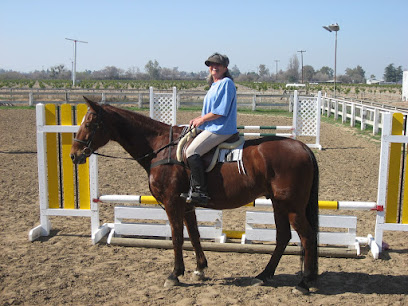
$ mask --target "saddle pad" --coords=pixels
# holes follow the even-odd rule
[[[244,167],[242,158],[243,154],[243,149],[244,143],[241,144],[241,145],[236,148],[232,149],[220,149],[219,151],[218,162],[222,163],[227,162],[237,162],[237,164],[238,170],[240,174],[246,174]]]

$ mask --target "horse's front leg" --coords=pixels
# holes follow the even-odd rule
[[[183,233],[183,226],[184,206],[175,200],[174,202],[169,203],[165,203],[166,210],[171,228],[172,234],[172,239],[174,254],[174,268],[172,273],[168,277],[165,282],[164,286],[169,287],[176,286],[180,284],[178,277],[183,274],[184,276],[185,268],[183,259],[182,248],[184,240]]]
[[[204,271],[207,266],[207,260],[203,251],[200,241],[200,235],[198,229],[197,221],[195,211],[193,207],[186,209],[184,220],[189,234],[190,239],[196,255],[196,260],[197,264],[196,269],[193,274],[193,280],[201,281],[205,279],[205,273]]]

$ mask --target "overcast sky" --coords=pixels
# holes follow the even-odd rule
[[[63,63],[70,70],[73,59],[73,42],[64,38],[71,38],[88,42],[77,44],[77,71],[100,70],[107,66],[114,66],[126,70],[131,67],[138,67],[142,72],[148,60],[157,60],[161,67],[171,68],[176,67],[181,71],[195,72],[206,70],[204,60],[214,52],[225,53],[230,59],[230,67],[237,65],[241,72],[257,71],[259,64],[265,64],[271,72],[275,72],[277,59],[278,69],[286,70],[291,57],[303,50],[303,64],[312,66],[317,70],[324,66],[334,67],[334,53],[335,33],[324,30],[321,26],[339,23],[337,54],[337,74],[344,74],[346,68],[354,68],[358,65],[362,66],[368,79],[372,74],[381,79],[386,66],[392,63],[397,67],[401,66],[408,71],[408,0],[372,1],[355,0],[327,1],[266,1],[257,0],[245,1],[173,1],[169,0],[129,1],[95,1],[0,0],[0,68],[24,72],[46,69]]]

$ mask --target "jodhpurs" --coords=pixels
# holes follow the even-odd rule
[[[201,156],[210,151],[210,150],[226,140],[232,136],[233,135],[225,135],[215,134],[210,132],[206,130],[203,130],[199,135],[195,137],[191,144],[189,146],[186,151],[186,156],[187,158],[195,154],[197,154]]]

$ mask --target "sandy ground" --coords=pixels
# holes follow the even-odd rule
[[[171,271],[174,251],[112,246],[104,244],[92,245],[90,238],[90,223],[87,219],[54,217],[52,235],[32,243],[28,241],[28,231],[39,223],[39,217],[35,117],[35,110],[0,109],[0,154],[1,158],[0,227],[2,235],[0,242],[0,305],[51,305],[63,304],[82,305],[118,305],[125,304],[172,305],[264,305],[310,303],[322,305],[343,304],[355,304],[408,305],[408,233],[386,232],[384,239],[390,246],[390,250],[383,252],[381,260],[374,260],[367,248],[363,248],[363,255],[359,258],[319,258],[320,288],[309,296],[298,296],[291,292],[299,279],[300,261],[298,256],[287,255],[282,258],[273,283],[260,287],[250,287],[251,277],[256,275],[265,267],[270,255],[205,252],[210,265],[207,271],[208,281],[197,282],[190,279],[195,266],[195,257],[192,251],[184,251],[186,274],[180,278],[183,286],[167,289],[163,288],[164,280]],[[323,124],[321,142],[325,149],[316,153],[320,168],[320,200],[376,201],[380,143],[356,134],[355,130],[339,125]],[[148,194],[147,176],[136,162],[100,158],[100,189],[102,194]],[[239,123],[243,125],[290,124],[290,118],[239,114]],[[374,234],[375,212],[342,212],[358,216],[358,236]],[[240,230],[244,228],[244,209],[223,212],[226,228]],[[101,218],[103,222],[113,222],[113,205],[104,204],[101,208]],[[126,156],[124,150],[115,144],[110,144],[100,152]],[[197,113],[179,112],[178,123],[185,123]]]

